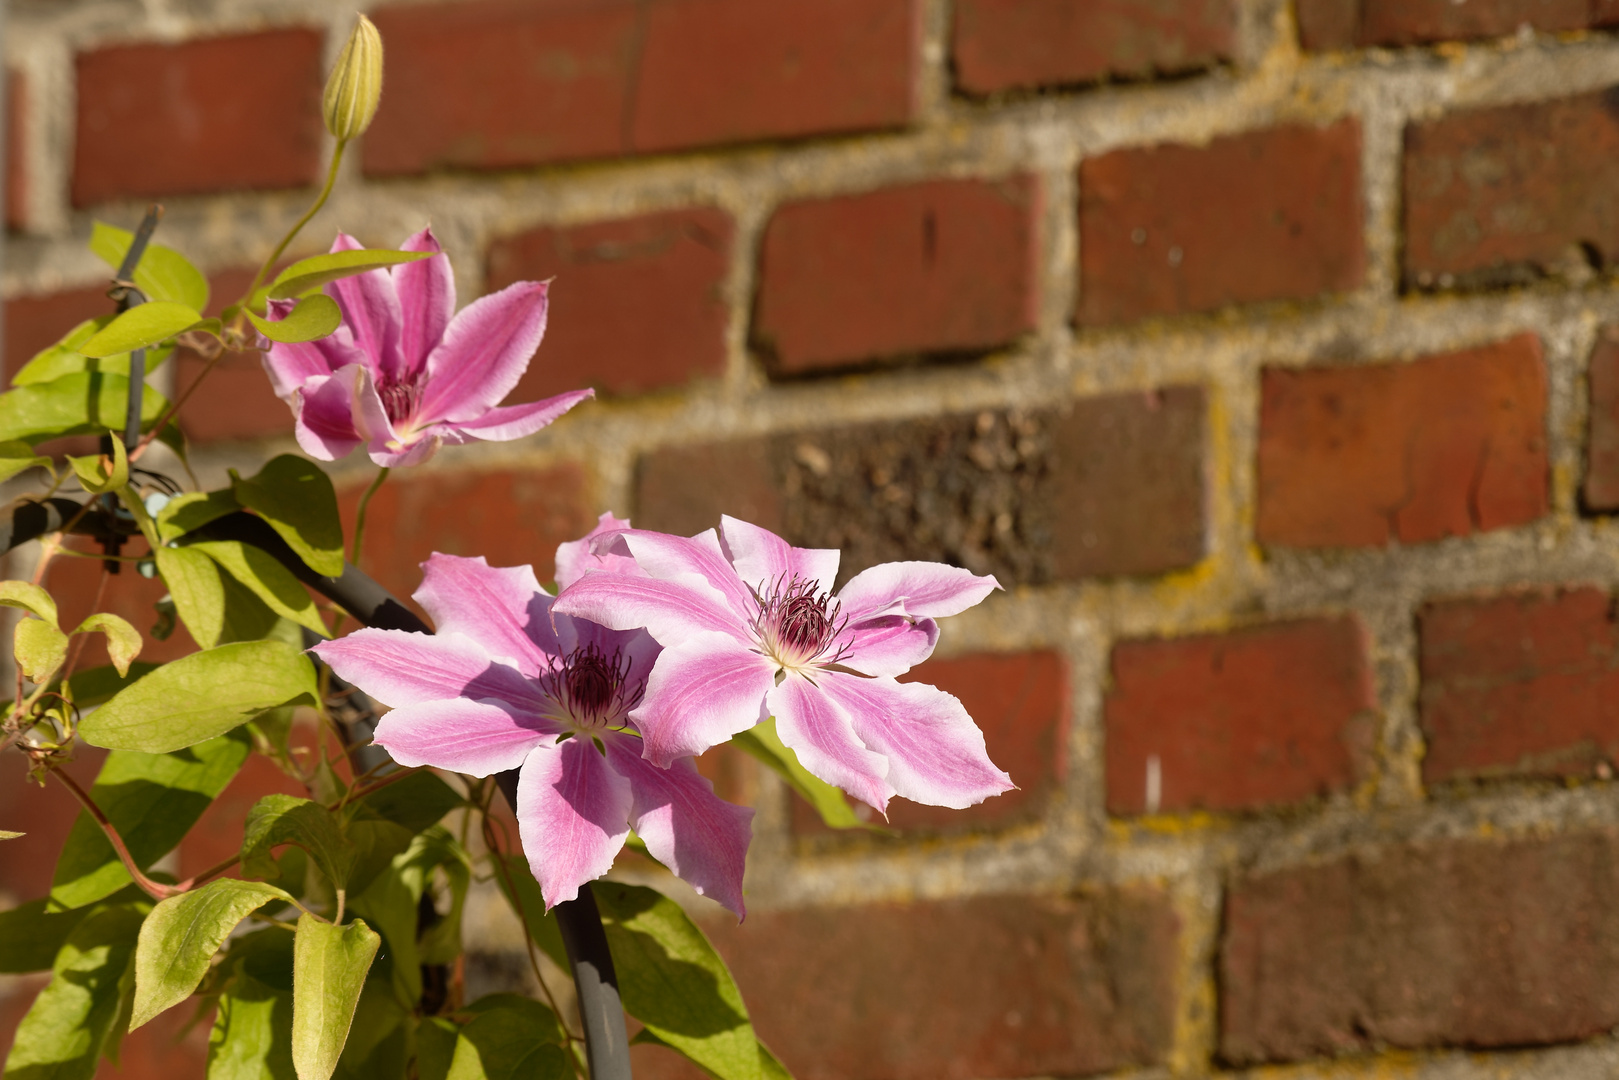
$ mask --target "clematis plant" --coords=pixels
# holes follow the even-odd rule
[[[856,574],[836,595],[830,591],[840,563],[839,551],[795,548],[768,530],[725,516],[719,532],[709,530],[689,538],[626,528],[605,532],[596,542],[607,558],[562,590],[553,611],[619,629],[643,626],[664,648],[641,703],[629,714],[644,735],[647,758],[661,766],[704,751],[774,715],[780,739],[810,772],[884,813],[894,794],[921,803],[962,809],[1013,787],[1008,775],[989,761],[982,734],[956,698],[931,686],[895,679],[931,655],[938,638],[937,618],[965,611],[999,587],[995,579],[937,563],[905,562],[879,565]],[[624,555],[632,559],[636,572],[625,572]]]
[[[424,566],[424,582],[414,596],[436,623],[438,635],[368,628],[313,649],[340,676],[388,706],[374,739],[404,766],[430,765],[478,776],[520,768],[516,811],[523,847],[548,907],[577,896],[581,884],[607,874],[633,826],[651,855],[703,894],[743,915],[742,876],[753,811],[721,801],[687,756],[659,766],[643,759],[641,740],[629,713],[639,702],[661,647],[643,630],[616,631],[552,612],[552,596],[539,586],[531,567],[490,568],[484,560],[434,554]],[[566,571],[574,543],[558,554],[559,584],[572,583]]]
[[[499,406],[516,385],[543,338],[547,315],[547,284],[521,281],[455,311],[456,293],[451,265],[428,227],[404,241],[401,251],[433,253],[426,259],[370,270],[331,282],[324,288],[342,311],[342,324],[329,337],[309,342],[274,342],[263,360],[276,394],[293,407],[297,443],[312,457],[329,461],[344,457],[363,443],[375,464],[389,468],[424,463],[444,444],[512,440],[535,433],[594,393],[585,388],[523,405]],[[296,305],[289,300],[270,302],[271,323],[289,316]],[[340,232],[331,253],[365,250],[354,238]]]

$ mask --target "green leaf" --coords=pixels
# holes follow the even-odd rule
[[[341,310],[331,298],[321,294],[317,294],[303,298],[282,320],[269,322],[250,311],[245,312],[254,326],[271,341],[283,343],[300,343],[321,339],[333,333],[342,322]]]
[[[294,455],[282,455],[273,459],[251,479],[235,479],[234,496],[244,505],[264,517],[310,568],[325,576],[336,577],[343,572],[343,537],[335,491],[328,476],[312,462]]]
[[[333,813],[314,801],[284,794],[272,794],[259,800],[247,815],[242,846],[241,864],[243,873],[260,877],[275,877],[279,872],[271,853],[272,847],[291,842],[305,850],[336,889],[345,889],[354,860],[353,845],[346,840]]]
[[[351,891],[358,893],[367,889],[376,876],[386,870],[393,859],[407,851],[416,835],[441,819],[447,812],[465,804],[458,794],[430,771],[424,769],[365,796],[350,804],[345,832],[358,848],[358,858],[350,877]]]
[[[531,938],[552,961],[565,969],[568,964],[565,946],[554,914],[547,912],[541,889],[533,875],[526,858],[520,855],[510,855],[502,859],[508,873],[495,875],[508,901],[526,925]]]
[[[127,674],[131,664],[142,648],[143,640],[140,633],[130,623],[118,616],[110,613],[96,613],[87,617],[73,633],[77,634],[99,632],[106,634],[108,653],[114,667],[120,676]]]
[[[177,251],[164,245],[148,244],[133,274],[133,282],[149,300],[177,301],[200,311],[207,309],[210,292],[207,280],[202,273]],[[96,220],[89,245],[90,249],[116,271],[120,268],[133,240],[133,233]]]
[[[137,662],[131,664],[127,675],[120,675],[111,665],[102,665],[75,673],[68,681],[67,692],[80,708],[99,705],[159,666],[153,663]],[[60,684],[53,688],[61,692]]]
[[[277,616],[249,589],[238,582],[228,573],[220,573],[225,596],[225,616],[219,644],[255,641],[265,639],[286,640],[276,637],[276,628],[281,625],[294,625]],[[302,651],[301,635],[293,647]]]
[[[210,1080],[296,1080],[291,1055],[292,1023],[292,996],[290,992],[275,989],[244,971],[237,971],[220,998],[213,1028],[210,1034],[206,1076]],[[282,931],[270,930],[273,935],[288,936]]]
[[[81,322],[54,344],[35,354],[10,380],[13,387],[48,381],[71,372],[90,370],[107,371],[105,364],[114,358],[91,360],[78,351],[78,347],[113,320],[111,314]],[[128,357],[124,356],[122,374],[127,375]]]
[[[127,452],[121,438],[113,438],[114,460],[109,470],[100,456],[66,457],[83,488],[88,492],[99,494],[118,489],[127,484],[129,478]]]
[[[135,993],[130,1028],[131,1032],[192,994],[208,970],[214,956],[229,935],[248,914],[274,899],[290,901],[292,897],[278,888],[261,883],[224,878],[164,900],[153,909],[141,927],[135,960]]]
[[[673,901],[649,888],[599,880],[591,885],[601,912],[626,1011],[646,1025],[659,1039],[722,1080],[763,1080],[758,1042],[739,991],[726,965],[690,917]]]
[[[88,357],[99,358],[157,345],[197,325],[203,318],[199,311],[186,304],[173,301],[153,301],[129,309],[116,317],[81,346],[79,351]]]
[[[219,642],[224,623],[225,595],[219,568],[205,553],[185,548],[159,547],[154,554],[158,572],[168,587],[179,617],[199,646],[206,649]]]
[[[0,581],[0,606],[20,608],[34,614],[54,627],[59,625],[58,611],[54,600],[43,588],[26,582],[14,580]]]
[[[39,899],[0,913],[0,973],[14,974],[50,969],[57,953],[71,932],[93,909],[87,908],[65,912],[46,912],[47,899]]]
[[[208,492],[190,492],[172,499],[160,510],[155,519],[160,539],[168,542],[242,508],[231,489],[222,489]]]
[[[319,255],[301,260],[284,269],[274,280],[268,293],[269,299],[282,300],[298,296],[336,280],[366,272],[431,257],[433,253],[378,249],[361,249]]]
[[[118,1022],[131,988],[130,969],[142,915],[133,905],[102,909],[87,917],[71,932],[55,960],[52,980],[40,993],[16,1030],[14,1042],[5,1064],[4,1076],[18,1080],[90,1080],[96,1074],[98,1058],[116,1042]]]
[[[37,467],[45,469],[54,481],[56,474],[51,457],[36,455],[28,443],[18,440],[0,442],[0,482],[7,480],[31,468]]]
[[[359,920],[344,926],[334,926],[305,913],[298,921],[294,949],[294,996],[292,1055],[299,1080],[328,1080],[335,1069],[348,1036],[366,976],[382,938]]]
[[[307,699],[311,704],[318,694],[312,664],[298,649],[281,641],[251,641],[219,646],[168,663],[118,694],[80,723],[79,735],[91,745],[156,753],[178,750],[221,735],[269,709]]]
[[[775,719],[771,717],[732,738],[733,744],[777,773],[818,812],[824,823],[835,829],[874,828],[858,817],[840,790],[809,773],[801,764],[792,750],[783,744],[776,732]],[[875,831],[885,831],[879,826]]]
[[[0,395],[0,440],[21,440],[31,443],[62,436],[93,433],[122,428],[127,405],[128,379],[126,375],[80,372],[42,383],[18,387]],[[143,431],[168,409],[168,401],[148,385],[142,396]]]
[[[418,1023],[416,1030],[417,1062],[418,1080],[446,1080],[457,1047],[458,1025],[449,1019],[438,1017],[424,1017]]]
[[[53,624],[40,619],[24,618],[15,626],[14,643],[16,661],[24,674],[35,683],[45,682],[65,661],[68,648],[68,638]]]
[[[461,920],[471,879],[471,857],[449,830],[441,826],[433,826],[414,838],[410,849],[396,861],[406,884],[418,899],[427,891],[434,871],[442,872],[448,885],[450,896],[449,909],[440,920],[422,932],[420,942],[422,962],[429,964],[451,964],[461,951]]]
[[[503,994],[484,999],[470,1008],[478,1014],[458,1032],[454,1054],[446,1080],[562,1080],[570,1074],[567,1058],[560,1045],[560,1026],[551,1010],[537,1001],[510,994]]]
[[[410,1056],[409,1038],[412,1032],[410,1011],[396,1000],[385,979],[369,978],[363,987],[351,1027],[334,1075],[335,1080],[405,1080]]]
[[[283,565],[263,549],[237,541],[206,541],[188,545],[188,550],[200,550],[227,571],[236,581],[250,590],[273,612],[324,637],[331,636],[319,615],[312,596]]]
[[[118,751],[109,754],[89,794],[119,832],[133,860],[143,870],[175,848],[194,823],[236,775],[250,751],[246,738],[217,738],[175,753],[154,754]],[[99,826],[83,811],[75,821],[57,862],[50,897],[52,910],[73,909],[98,901],[131,883],[131,879]]]
[[[392,984],[398,1000],[413,1006],[420,1001],[422,991],[421,958],[417,943],[420,893],[412,893],[398,866],[400,856],[371,882],[362,893],[352,900],[351,909],[381,934],[386,944],[384,954],[390,962]]]

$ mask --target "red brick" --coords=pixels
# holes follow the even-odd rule
[[[1367,775],[1376,728],[1376,699],[1368,661],[1366,632],[1355,617],[1304,620],[1183,638],[1127,641],[1114,645],[1111,663],[1112,684],[1105,699],[1107,805],[1112,814],[1195,810],[1235,811],[1296,802],[1352,788]],[[1148,805],[1150,759],[1159,761],[1160,794],[1157,808]]]
[[[184,195],[236,190],[302,186],[318,179],[323,128],[320,112],[322,42],[319,32],[301,27],[168,44],[118,45],[79,55],[77,62],[77,134],[72,186],[73,205],[85,206],[109,199]]]
[[[1405,244],[1402,269],[1408,286],[1477,286],[1522,283],[1589,263],[1609,269],[1619,257],[1619,123],[1614,110],[1619,89],[1544,102],[1461,111],[1406,128],[1403,188]]]
[[[1360,170],[1361,125],[1353,118],[1321,128],[1292,126],[1215,139],[1205,146],[1166,145],[1122,150],[1082,161],[1079,171],[1080,283],[1078,321],[1085,325],[1113,324],[1148,317],[1212,311],[1230,305],[1263,301],[1302,300],[1358,288],[1365,272]]]
[[[730,216],[717,209],[691,209],[563,228],[543,228],[495,242],[489,252],[487,286],[492,292],[517,281],[555,278],[549,294],[550,310],[545,340],[513,394],[513,401],[536,399],[586,385],[610,394],[630,394],[684,385],[694,377],[722,375],[726,365],[729,313],[724,292],[735,228]]]
[[[1453,0],[1299,0],[1298,15],[1301,43],[1309,50],[1341,49],[1373,45],[1392,46],[1420,45],[1449,40],[1470,40],[1509,36],[1525,25],[1542,32],[1559,32],[1611,25],[1619,20],[1619,7],[1610,0],[1472,0],[1460,4]]]
[[[896,127],[913,119],[919,58],[920,6],[917,0],[786,0],[762,6],[747,0],[572,0],[483,0],[472,3],[387,7],[374,14],[389,49],[389,92],[364,145],[364,168],[371,175],[411,174],[441,167],[504,169],[568,160],[679,150],[729,143]]]
[[[1612,704],[1619,693],[1619,643],[1612,597],[1602,589],[1586,587],[1561,590],[1546,588],[1491,598],[1457,600],[1427,605],[1420,614],[1421,725],[1428,744],[1422,763],[1424,779],[1430,782],[1499,775],[1555,776],[1589,773],[1596,764],[1619,759],[1619,737],[1612,725]]]
[[[1619,327],[1610,326],[1603,329],[1592,352],[1588,369],[1590,409],[1587,454],[1587,468],[1583,491],[1584,504],[1590,510],[1611,512],[1619,509]]]
[[[1539,339],[1527,333],[1499,343],[1404,363],[1305,369],[1266,369],[1263,375],[1258,460],[1257,537],[1264,544],[1310,547],[1359,547],[1422,542],[1525,524],[1544,515],[1549,504],[1545,436],[1546,374]]]
[[[106,295],[107,283],[51,293],[15,297],[4,301],[4,373],[7,380],[36,354],[55,343],[84,320],[112,313],[116,308]]]
[[[491,566],[532,565],[542,584],[554,575],[554,554],[558,543],[579,538],[596,524],[597,514],[584,471],[578,465],[564,464],[548,468],[480,472],[434,469],[390,477],[370,503],[360,566],[401,599],[407,599],[421,583],[420,564],[435,552],[467,556],[485,556]],[[339,491],[346,538],[352,538],[354,512],[365,483]]]
[[[49,893],[57,859],[79,813],[78,803],[64,785],[53,779],[41,787],[28,778],[26,758],[15,750],[0,751],[0,829],[24,832],[24,837],[6,841],[6,850],[0,858],[0,906],[7,907],[45,897]],[[105,751],[80,744],[65,772],[86,788],[94,782],[105,757]],[[9,1038],[11,1028],[0,1023],[0,1038]]]
[[[29,109],[26,82],[20,71],[8,70],[6,74],[6,126],[4,135],[5,159],[5,226],[11,230],[21,230],[26,224],[28,195],[26,148],[27,136],[27,120]]]
[[[774,214],[763,237],[754,339],[781,373],[794,374],[904,355],[982,351],[1007,343],[1034,327],[1037,315],[1042,197],[1037,177],[1018,176],[999,181],[963,180],[936,181],[851,196],[787,204]]]
[[[241,769],[221,794],[208,807],[179,845],[176,876],[183,881],[198,875],[240,852],[247,816],[259,799],[271,794],[287,794],[307,798],[311,794],[305,786],[281,770],[269,757],[256,753],[249,756]],[[342,750],[334,742],[330,756],[340,760]],[[312,739],[294,739],[295,745],[308,745]]]
[[[708,928],[746,995],[757,1032],[799,1080],[960,1080],[988,1076],[1083,1075],[1165,1060],[1174,1016],[1179,923],[1166,897],[1156,891],[1126,889],[1089,895],[1041,897],[1003,896],[930,903],[751,913],[744,925],[718,924]]]
[[[989,757],[1010,774],[1018,788],[964,810],[921,805],[897,798],[890,802],[887,825],[901,832],[943,832],[1002,827],[1040,818],[1065,775],[1069,693],[1066,668],[1060,655],[1047,649],[1021,653],[987,653],[927,661],[899,679],[903,682],[926,682],[957,697],[984,733]],[[830,833],[806,801],[792,800],[793,830],[801,835]],[[873,822],[881,819],[861,804],[855,804],[856,812]]]
[[[909,559],[944,561],[994,575],[1005,585],[1123,574],[1152,574],[1196,563],[1204,553],[1205,492],[1205,397],[1199,387],[1170,387],[1159,391],[1104,395],[1063,403],[1046,411],[980,413],[844,426],[689,447],[669,447],[643,457],[638,466],[635,520],[644,527],[688,534],[716,526],[723,512],[755,522],[801,546],[841,548],[843,579],[872,564]]]
[[[1443,1046],[1506,1047],[1580,1040],[1604,1033],[1619,1020],[1619,918],[1611,901],[1619,882],[1619,835],[1606,831],[1503,842],[1452,839],[1360,851],[1324,863],[1240,877],[1227,893],[1220,961],[1221,1055],[1231,1064],[1294,1060],[1325,1054]]]
[[[958,86],[969,93],[984,94],[1017,88],[1090,83],[1109,78],[1141,79],[1198,70],[1233,58],[1236,47],[1236,14],[1231,0],[1175,0],[1153,4],[1116,0],[1078,4],[1065,0],[957,0],[952,45]]]

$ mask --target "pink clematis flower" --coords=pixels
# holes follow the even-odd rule
[[[435,252],[431,258],[365,273],[327,284],[326,291],[341,307],[344,322],[327,339],[301,344],[274,343],[263,360],[276,394],[294,408],[296,438],[304,452],[324,461],[342,458],[363,443],[374,463],[390,467],[420,464],[444,444],[517,439],[540,430],[594,392],[580,389],[534,403],[500,407],[499,402],[515,387],[543,336],[547,312],[547,284],[521,281],[456,311],[452,267],[428,228],[406,240],[403,250]],[[331,251],[359,250],[362,245],[340,233]],[[286,316],[292,301],[271,302],[271,320]]]
[[[530,567],[491,568],[482,560],[435,554],[424,565],[424,583],[414,595],[435,621],[438,635],[366,628],[313,649],[338,675],[392,708],[380,721],[374,737],[400,764],[443,768],[478,776],[519,768],[517,816],[523,848],[548,906],[576,897],[581,884],[607,873],[633,825],[651,854],[697,890],[743,915],[742,879],[753,811],[721,800],[687,757],[670,761],[665,769],[643,759],[639,734],[627,715],[640,701],[659,646],[643,631],[620,632],[552,613],[552,597],[539,586]]]
[[[610,564],[588,571],[561,591],[552,611],[620,629],[643,627],[664,647],[640,703],[630,714],[643,733],[646,757],[661,765],[698,753],[774,714],[779,736],[810,772],[883,812],[894,794],[924,804],[963,808],[1012,788],[1009,776],[990,762],[981,732],[956,698],[931,686],[895,680],[931,653],[939,635],[935,618],[962,612],[999,587],[995,579],[937,563],[901,562],[871,567],[852,578],[835,597],[829,590],[838,570],[839,551],[795,548],[766,530],[726,516],[718,535],[713,529],[689,538],[632,529],[604,531],[596,545],[603,558],[633,556],[637,575]]]

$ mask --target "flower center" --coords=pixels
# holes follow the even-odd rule
[[[799,667],[813,663],[837,663],[842,657],[844,650],[829,651],[848,621],[837,618],[830,593],[816,593],[816,582],[796,578],[778,579],[764,596],[754,590],[754,597],[760,608],[753,625],[763,649],[783,667]]]
[[[632,683],[630,679],[632,664],[618,649],[610,657],[593,643],[579,648],[564,658],[561,663],[541,677],[546,689],[558,704],[566,719],[578,729],[598,729],[622,725],[624,716],[640,702],[645,686],[645,679]]]
[[[396,426],[413,418],[418,410],[425,387],[426,377],[425,372],[400,380],[385,376],[378,387],[378,393],[388,419]]]

